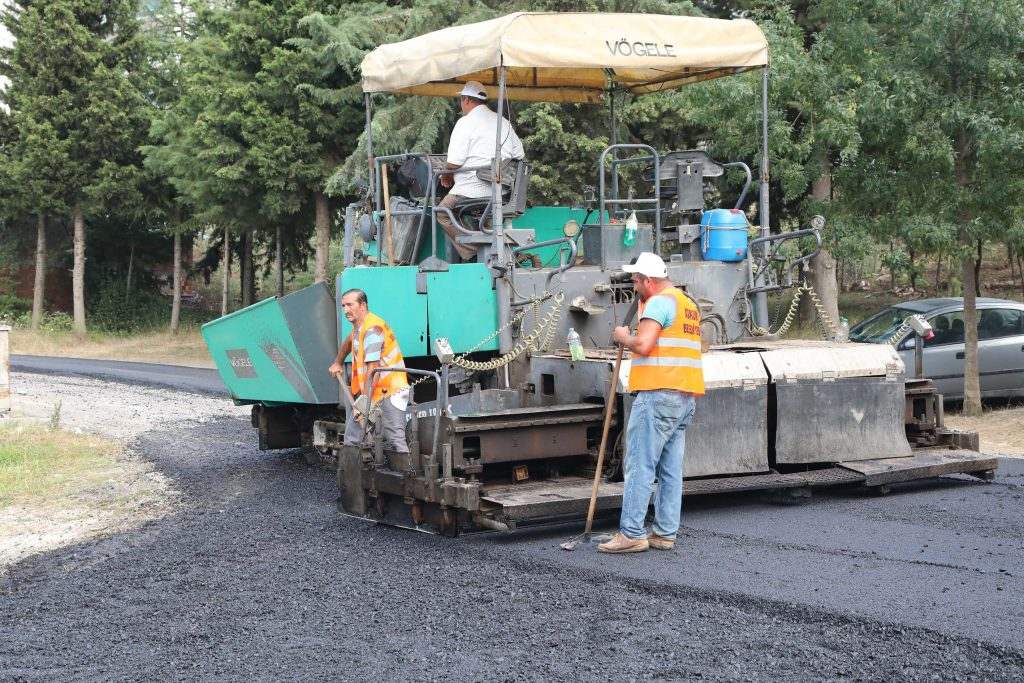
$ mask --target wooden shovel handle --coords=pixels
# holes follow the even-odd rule
[[[603,468],[611,419],[617,388],[618,377],[624,353],[623,345],[618,345],[616,358],[607,396],[600,446],[586,522],[584,534],[589,535],[591,531],[596,508],[596,501]]]

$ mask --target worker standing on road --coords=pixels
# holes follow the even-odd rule
[[[632,274],[633,287],[640,298],[638,332],[632,336],[627,326],[615,327],[613,340],[632,352],[628,389],[635,394],[627,426],[624,471],[624,486],[619,532],[609,541],[598,546],[599,551],[609,553],[641,552],[650,548],[668,550],[673,548],[681,517],[685,431],[694,414],[696,396],[704,394],[701,354],[700,312],[693,300],[669,282],[664,261],[655,253],[645,252],[623,270]],[[645,519],[656,478],[658,483],[654,502],[655,514],[650,534],[645,527]]]
[[[409,386],[406,373],[397,371],[372,374],[374,368],[405,368],[404,359],[394,334],[385,321],[368,310],[368,299],[364,290],[350,289],[342,294],[341,303],[345,318],[352,324],[353,330],[342,343],[338,355],[328,371],[335,377],[341,376],[346,357],[351,353],[353,358],[351,388],[354,404],[347,417],[344,439],[346,445],[360,444],[369,423],[373,423],[381,432],[385,445],[396,452],[409,453],[405,434],[407,409],[409,398]]]
[[[477,168],[491,164],[494,157],[497,128],[497,114],[486,105],[487,94],[483,85],[476,81],[468,81],[459,94],[459,102],[462,116],[456,123],[451,134],[446,159],[448,168],[453,170],[463,167]],[[491,184],[479,179],[475,169],[454,173],[446,173],[440,176],[441,185],[451,189],[438,206],[452,210],[463,199],[491,198],[492,193]],[[502,122],[501,159],[523,159],[525,154],[522,142],[506,118]],[[477,251],[471,246],[457,243],[459,233],[447,211],[439,211],[436,218],[461,259],[465,261],[473,258]]]

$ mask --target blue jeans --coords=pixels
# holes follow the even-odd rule
[[[629,538],[638,539],[648,537],[644,522],[652,494],[655,478],[659,481],[654,502],[655,515],[651,530],[659,536],[674,540],[680,523],[683,487],[683,461],[685,442],[685,431],[694,414],[695,402],[693,395],[670,390],[638,391],[632,406],[627,428],[624,470],[624,488],[619,531]]]

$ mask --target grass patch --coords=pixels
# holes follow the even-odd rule
[[[198,327],[187,327],[173,335],[165,331],[155,331],[121,335],[91,331],[83,340],[68,332],[52,332],[15,329],[10,332],[11,353],[19,354],[163,363],[201,367],[214,367]]]
[[[0,507],[15,505],[34,505],[54,502],[100,486],[111,478],[118,466],[117,460],[122,448],[114,442],[94,436],[76,434],[64,431],[47,429],[41,426],[2,426],[0,430]]]

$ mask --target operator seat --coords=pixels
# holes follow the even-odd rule
[[[524,160],[508,159],[501,161],[502,212],[503,219],[517,217],[525,213],[527,195],[530,178],[531,166]],[[484,198],[470,198],[457,203],[453,209],[454,217],[468,230],[483,230],[484,224],[490,221],[492,202],[490,197]],[[491,169],[481,169],[476,172],[478,179],[488,183],[492,182]],[[470,216],[474,218],[474,223],[467,220]]]
[[[705,207],[704,179],[721,177],[725,171],[721,164],[712,160],[706,152],[699,150],[671,151],[663,157],[660,163],[659,173],[661,181],[661,197],[675,198],[675,212],[703,211]]]

